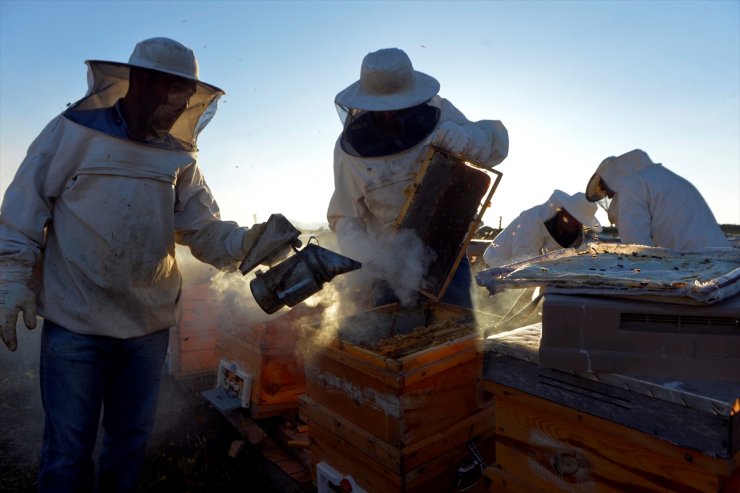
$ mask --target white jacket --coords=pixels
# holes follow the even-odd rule
[[[43,251],[43,281],[38,298],[40,314],[74,332],[123,338],[139,336],[174,325],[181,280],[175,260],[175,241],[188,246],[197,258],[220,268],[234,268],[243,256],[242,247],[244,229],[219,219],[219,210],[198,167],[196,153],[163,149],[118,138],[84,127],[60,116],[52,120],[32,144],[5,196],[0,215],[0,281],[27,282]]]
[[[412,148],[394,155],[378,157],[359,157],[348,154],[341,148],[341,134],[335,145],[334,156],[334,171],[335,189],[328,208],[327,217],[331,229],[336,232],[341,253],[362,262],[368,261],[368,244],[373,244],[375,239],[387,237],[392,231],[393,226],[409,193],[408,189],[414,180],[434,136],[433,130],[428,137]],[[508,132],[500,121],[486,120],[471,122],[447,100],[435,95],[430,104],[441,109],[438,126],[448,120],[460,125],[468,138],[463,156],[471,161],[492,167],[504,160],[508,152]]]
[[[653,163],[645,152],[638,149],[601,163],[596,172],[616,195],[610,207],[610,218],[616,223],[622,242],[661,247],[683,251],[692,251],[710,247],[728,247],[729,243],[716,221],[709,207],[699,192],[691,183],[659,164]]]
[[[564,248],[552,237],[545,225],[545,221],[549,220],[556,214],[558,206],[551,200],[543,204],[531,208],[524,211],[502,231],[498,234],[484,252],[483,256],[485,264],[489,267],[497,267],[540,255],[544,253]]]

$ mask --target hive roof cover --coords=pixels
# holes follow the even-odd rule
[[[663,248],[609,243],[591,243],[582,251],[565,249],[505,266],[484,270],[476,276],[477,283],[493,292],[502,288],[516,288],[536,286],[545,287],[547,293],[574,294],[584,294],[655,299],[665,302],[684,304],[711,304],[730,297],[740,291],[740,248],[717,248],[694,252],[679,252]]]

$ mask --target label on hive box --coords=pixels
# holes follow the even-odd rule
[[[252,376],[241,369],[236,363],[225,360],[221,360],[219,366],[216,387],[203,392],[202,395],[221,411],[227,411],[242,407],[249,407],[252,380]]]

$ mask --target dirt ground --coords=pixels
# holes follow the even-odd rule
[[[243,439],[227,420],[201,396],[200,391],[212,385],[210,377],[177,380],[166,374],[163,379],[158,412],[154,430],[149,443],[146,462],[138,492],[147,493],[249,492],[254,493],[276,493],[256,451],[246,446],[234,457],[228,455],[233,442]],[[36,491],[36,479],[43,424],[43,416],[38,385],[38,356],[40,330],[30,331],[18,327],[19,347],[13,354],[0,346],[0,493],[28,493]]]

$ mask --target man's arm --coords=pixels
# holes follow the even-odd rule
[[[432,144],[457,154],[477,164],[490,168],[502,162],[508,154],[509,143],[508,132],[504,125],[498,120],[483,120],[475,122],[470,121],[456,108],[449,101],[442,99],[442,119],[438,127],[432,134]]]
[[[177,178],[176,188],[175,223],[175,238],[177,242],[188,246],[195,257],[204,262],[221,269],[234,270],[246,254],[243,246],[246,229],[231,221],[223,221],[220,217],[220,210],[197,164],[193,163],[181,171]]]
[[[60,117],[51,121],[30,146],[26,156],[5,194],[0,211],[0,336],[10,351],[17,348],[16,327],[18,316],[22,312],[26,328],[33,329],[36,325],[36,296],[27,286],[34,266],[38,260],[45,241],[46,226],[51,218],[54,197],[58,195],[58,185],[65,174],[63,170],[50,170],[63,132]]]

